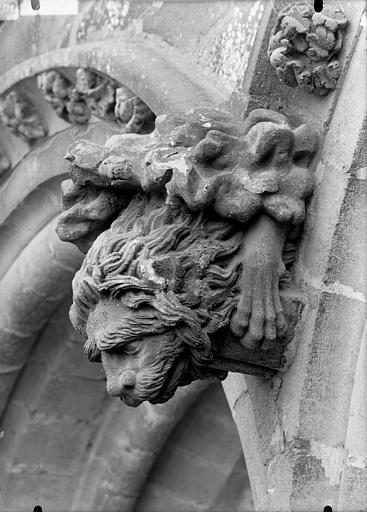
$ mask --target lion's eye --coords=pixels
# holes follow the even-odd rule
[[[131,342],[127,344],[123,347],[123,350],[126,354],[131,355],[136,355],[139,351],[139,346],[140,346],[139,342],[135,341],[136,342]]]

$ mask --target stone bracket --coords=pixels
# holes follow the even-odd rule
[[[120,396],[130,406],[146,400],[156,403],[168,400],[178,387],[199,379],[214,378],[223,379],[229,370],[268,376],[286,365],[285,350],[292,339],[305,302],[301,295],[285,289],[292,279],[290,270],[305,212],[305,202],[313,190],[313,176],[309,168],[317,148],[317,135],[309,124],[293,128],[283,114],[264,109],[254,110],[243,123],[225,111],[196,109],[187,114],[159,116],[156,120],[156,130],[150,135],[114,135],[103,147],[87,141],[79,141],[71,146],[66,157],[70,162],[70,178],[63,186],[63,212],[59,220],[57,231],[61,239],[76,244],[86,255],[82,267],[75,277],[73,287],[74,302],[71,311],[72,323],[85,339],[85,352],[92,361],[102,361],[107,375],[107,390],[114,396]],[[149,368],[144,365],[148,351],[155,370],[143,382],[154,391],[130,391]],[[169,362],[160,361],[160,353],[169,354]],[[130,354],[134,354],[136,363],[131,367]]]

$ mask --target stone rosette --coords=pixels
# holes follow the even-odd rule
[[[9,131],[31,145],[38,142],[47,136],[47,130],[41,117],[36,108],[28,97],[21,93],[15,90],[13,90],[6,95],[0,102],[0,118]]]
[[[268,51],[270,63],[275,69],[280,82],[291,87],[299,86],[309,91],[324,95],[335,88],[340,72],[340,66],[338,58],[343,42],[343,33],[348,24],[348,20],[341,11],[329,6],[325,6],[322,12],[315,12],[310,3],[299,3],[287,6],[278,13],[276,22],[270,37]]]

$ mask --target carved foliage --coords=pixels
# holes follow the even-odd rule
[[[315,12],[310,4],[305,3],[290,5],[279,12],[276,23],[270,38],[268,50],[271,65],[276,69],[277,75],[281,82],[291,87],[300,86],[323,95],[334,89],[340,73],[339,63],[337,58],[342,46],[343,38],[343,31],[349,23],[342,12],[326,5],[320,13]]]
[[[283,347],[290,339],[279,290],[280,281],[289,279],[283,259],[287,239],[304,218],[304,202],[312,191],[313,179],[308,167],[317,147],[317,136],[307,124],[293,129],[283,115],[267,110],[252,111],[245,122],[239,122],[224,112],[192,112],[185,116],[160,116],[153,135],[124,135],[112,137],[104,147],[85,141],[78,142],[71,147],[67,156],[71,163],[71,178],[64,190],[64,212],[60,217],[58,232],[61,238],[81,245],[87,255],[73,282],[72,322],[85,338],[85,349],[91,360],[102,360],[107,378],[107,390],[114,396],[120,396],[127,404],[135,406],[145,400],[155,403],[169,399],[178,387],[198,378],[224,378],[226,368],[216,355],[222,352],[228,360],[228,347],[233,343],[242,349],[233,351],[233,358],[254,368],[278,368],[281,364]],[[225,350],[221,340],[228,340]]]
[[[76,78],[75,93],[85,100],[92,113],[98,117],[105,119],[113,119],[115,100],[115,91],[117,87],[117,83],[110,79],[101,76],[91,70],[83,68],[79,68],[76,72]]]
[[[55,110],[58,116],[71,123],[84,124],[88,122],[91,114],[91,111],[82,95],[77,92],[72,84],[67,78],[57,71],[51,70],[38,75],[37,80],[38,86],[43,93],[46,100]]]
[[[126,207],[130,199],[130,195],[124,191],[115,190],[108,186],[108,183],[102,179],[95,185],[91,183],[87,173],[82,174],[77,178],[77,172],[73,175],[73,180],[67,180],[62,183],[62,201],[64,213],[61,218],[58,227],[58,235],[63,240],[75,243],[82,252],[86,252],[98,235],[108,227],[121,210]],[[73,156],[67,154],[66,158],[73,160]]]
[[[13,133],[21,138],[28,143],[32,144],[40,140],[46,136],[47,131],[35,107],[27,97],[16,91],[11,91],[0,103],[0,117],[5,126]]]
[[[118,85],[116,81],[102,76],[89,69],[79,68],[76,72],[76,81],[75,86],[64,76],[60,72],[53,70],[38,75],[37,82],[46,99],[60,117],[71,123],[84,124],[88,122],[92,114],[105,120],[116,121],[128,132],[153,131],[155,116],[148,106],[128,89]]]
[[[141,99],[133,94],[130,90],[125,87],[119,87],[116,91],[116,103],[114,112],[117,122],[125,125],[125,131],[128,133],[139,133],[144,128],[150,131],[150,127],[154,127],[155,114],[151,110]]]

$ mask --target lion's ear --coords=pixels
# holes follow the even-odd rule
[[[88,338],[84,345],[84,351],[88,358],[91,362],[101,362],[101,352],[98,348],[94,340],[95,339],[92,339]]]

